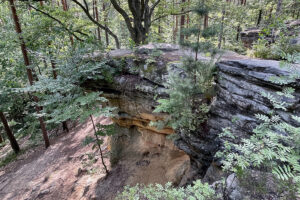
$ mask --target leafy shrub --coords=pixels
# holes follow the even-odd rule
[[[206,200],[210,199],[211,200],[216,199],[215,192],[207,183],[203,184],[200,180],[196,180],[193,184],[188,186],[185,188],[182,187],[176,188],[171,185],[171,183],[168,183],[164,186],[159,184],[153,185],[152,184],[147,186],[138,185],[131,187],[126,186],[123,192],[116,197],[116,200],[186,200],[184,199],[193,200]]]
[[[294,45],[290,43],[291,37],[283,36],[279,36],[276,40],[275,42],[270,44],[268,40],[267,40],[263,37],[258,40],[253,46],[253,55],[258,58],[269,59],[274,59],[276,60],[283,59],[282,54],[282,52],[289,53],[287,54],[292,54],[296,52],[300,52],[300,45]]]

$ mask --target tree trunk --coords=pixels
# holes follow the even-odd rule
[[[181,15],[180,24],[180,43],[184,42],[184,36],[183,31],[185,24],[185,15],[183,15],[185,14]],[[182,3],[185,3],[186,0],[182,0]],[[183,7],[181,11],[182,11],[183,13],[184,9]]]
[[[63,8],[64,11],[68,11],[68,9],[67,0],[61,0],[61,1]],[[69,36],[71,44],[72,45],[74,45],[74,40],[72,35]]]
[[[107,176],[109,173],[109,171],[104,161],[103,157],[103,153],[99,142],[100,140],[97,134],[97,130],[93,119],[92,115],[90,115],[90,119],[91,119],[94,131],[94,134],[97,140],[98,150],[99,148],[102,163],[105,169],[106,173]]]
[[[241,29],[239,24],[237,28],[236,41],[239,41],[239,37]]]
[[[15,24],[15,29],[19,36],[20,43],[24,61],[25,65],[26,66],[30,66],[29,58],[27,52],[26,46],[23,38],[22,35],[21,25],[20,25],[18,16],[16,10],[15,3],[14,5],[14,0],[9,0],[10,5],[13,19]],[[45,143],[46,148],[48,148],[50,145],[49,139],[47,133],[46,127],[44,121],[42,117],[37,118],[39,119],[40,125],[42,130],[43,136]],[[27,68],[27,74],[30,85],[33,85],[33,77],[32,70],[29,68]],[[36,110],[37,114],[41,114],[40,113],[41,108],[38,106],[36,106]],[[33,96],[34,99],[37,104],[38,102],[38,98],[35,96]]]
[[[175,26],[173,35],[174,41],[174,43],[176,43],[178,31],[178,17],[176,14],[175,19]]]
[[[261,23],[262,15],[263,10],[261,9],[260,8],[257,22],[257,25],[255,26],[259,27],[260,23]]]
[[[99,15],[98,11],[97,0],[94,0],[94,5],[95,19],[98,23],[99,21]],[[97,38],[100,42],[101,40],[101,32],[100,27],[97,27]]]
[[[3,139],[0,133],[0,144],[3,143]]]
[[[187,18],[186,21],[186,27],[189,28],[190,22],[190,17],[189,13],[187,13],[186,18]],[[188,0],[188,10],[190,10],[190,0]],[[186,35],[186,39],[188,39],[188,37],[190,36]]]
[[[174,34],[175,34],[176,24],[176,16],[173,15],[172,18],[173,19],[172,26],[172,42],[175,43],[176,42],[176,38]],[[172,0],[172,8],[174,11],[175,7],[175,0]]]
[[[63,6],[63,10],[66,11],[68,10],[68,8],[66,0],[61,0],[62,6]]]
[[[222,14],[221,22],[221,26],[218,40],[218,49],[221,49],[222,40],[223,36],[224,23],[225,13],[225,7],[223,7]]]
[[[55,64],[55,62],[52,58],[52,56],[50,59],[52,70],[54,80],[55,79],[57,79],[56,62]],[[65,121],[62,122],[63,128],[63,130],[67,132],[69,132],[68,125],[67,127],[67,122]],[[51,53],[49,54],[51,55]]]
[[[102,8],[103,6],[102,10],[104,14],[104,22],[106,28],[107,26],[107,19],[106,6],[104,1],[103,3],[103,4]],[[109,36],[107,30],[105,30],[105,35],[106,45],[108,48],[109,44]]]
[[[276,17],[278,17],[280,14],[282,6],[282,0],[278,0],[277,5],[276,13]]]
[[[5,130],[7,134],[7,136],[10,142],[11,146],[15,153],[18,153],[20,150],[20,148],[10,128],[7,121],[5,116],[3,112],[0,111],[0,117],[3,124]]]
[[[204,29],[208,27],[208,15],[207,13],[204,17]]]

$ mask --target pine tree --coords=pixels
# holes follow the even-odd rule
[[[165,99],[158,99],[159,104],[154,112],[166,112],[170,115],[164,122],[154,123],[153,125],[161,126],[163,125],[168,125],[175,129],[191,132],[200,127],[206,120],[206,116],[209,110],[209,105],[211,96],[209,94],[212,88],[214,79],[214,66],[213,57],[216,52],[214,45],[208,41],[202,42],[201,39],[211,37],[214,33],[212,27],[207,27],[201,31],[201,24],[196,25],[182,30],[181,35],[189,36],[189,40],[181,41],[181,45],[190,49],[192,49],[195,54],[195,58],[186,58],[181,65],[173,67],[169,67],[169,75],[166,85],[165,83],[166,91],[170,98]],[[205,17],[208,13],[208,7],[202,3],[193,9],[199,18]],[[210,61],[204,61],[198,60],[198,55],[200,51],[203,52],[209,52],[212,56]]]
[[[180,40],[180,44],[181,46],[191,48],[195,53],[195,60],[197,60],[199,51],[206,53],[211,53],[213,56],[216,52],[216,49],[212,42],[209,41],[209,38],[215,36],[217,32],[217,28],[214,26],[209,26],[207,21],[204,19],[207,19],[209,14],[210,9],[207,5],[203,3],[199,3],[197,6],[192,9],[192,10],[197,16],[197,20],[198,24],[188,28],[185,28],[181,30],[181,34],[182,34],[192,39],[188,40]],[[203,28],[202,30],[201,28],[202,26],[201,21],[204,21]]]

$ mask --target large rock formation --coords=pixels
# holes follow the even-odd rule
[[[157,104],[155,99],[165,97],[163,84],[167,77],[167,67],[177,65],[183,55],[191,55],[191,52],[169,45],[148,46],[141,47],[135,52],[128,50],[119,50],[111,52],[106,58],[111,60],[107,64],[113,68],[122,68],[121,72],[113,77],[113,82],[97,81],[87,81],[86,87],[96,90],[104,91],[104,95],[109,99],[111,105],[118,107],[118,115],[113,119],[119,127],[119,133],[112,140],[112,150],[116,151],[124,159],[131,160],[140,166],[148,166],[156,162],[161,164],[155,166],[158,170],[151,171],[153,167],[148,169],[152,173],[159,174],[158,182],[172,181],[178,184],[197,178],[204,178],[210,182],[217,180],[220,175],[218,163],[214,162],[214,154],[220,147],[218,136],[226,126],[232,127],[233,131],[239,138],[248,137],[252,129],[257,125],[254,115],[258,113],[267,113],[271,108],[269,101],[261,96],[261,92],[268,92],[274,94],[282,89],[280,85],[272,83],[269,78],[273,76],[288,75],[288,71],[279,67],[279,62],[274,61],[250,59],[230,53],[225,53],[221,62],[217,63],[218,72],[216,85],[217,95],[213,103],[209,119],[203,127],[193,134],[179,133],[180,139],[175,141],[176,147],[167,136],[175,132],[169,127],[158,129],[149,125],[150,121],[156,121],[164,118],[165,114],[154,114],[153,110]],[[291,83],[296,89],[296,98],[292,100],[288,112],[300,113],[300,82],[295,82]],[[277,113],[288,121],[287,115],[284,111]],[[157,155],[160,159],[154,159]],[[191,167],[188,165],[190,159]],[[144,167],[144,172],[148,170]],[[234,118],[235,123],[231,122]]]
[[[232,131],[238,139],[234,142],[238,143],[240,139],[249,137],[253,130],[257,125],[257,120],[254,115],[259,113],[264,114],[269,113],[273,107],[268,99],[262,96],[262,92],[271,94],[276,96],[276,92],[283,90],[283,86],[272,82],[270,78],[275,76],[277,77],[290,75],[292,73],[296,73],[300,74],[300,65],[291,71],[286,68],[280,67],[280,62],[276,61],[251,59],[245,60],[222,61],[217,64],[218,71],[217,92],[216,100],[213,104],[208,122],[209,130],[207,133],[209,140],[205,140],[214,153],[221,147],[218,137],[224,127],[230,127]],[[246,190],[239,184],[237,179],[233,180],[236,186],[229,189],[228,193],[231,199],[239,200],[246,199],[277,199],[275,190],[277,183],[270,183],[272,179],[268,178],[268,181],[263,181],[266,186],[265,190],[269,192],[262,197],[249,197],[249,188],[255,191],[255,187],[243,183]],[[277,111],[277,113],[285,122],[294,123],[290,116],[291,112],[295,115],[300,116],[300,81],[298,80],[287,84],[295,89],[295,99],[286,99],[290,104],[287,111]],[[212,162],[205,174],[204,180],[210,183],[216,182],[224,177],[217,159],[216,162]],[[257,180],[257,184],[261,184],[258,177],[263,178],[260,172],[253,172],[252,176]],[[229,180],[235,175],[231,174],[226,181],[233,182]]]
[[[144,184],[173,182],[175,184],[180,184],[182,177],[188,172],[190,165],[189,157],[186,153],[175,146],[172,140],[166,136],[174,133],[173,129],[169,127],[165,127],[160,129],[150,126],[150,122],[163,119],[166,115],[162,113],[158,114],[153,112],[156,105],[156,98],[165,97],[163,84],[167,74],[167,70],[166,66],[170,62],[178,61],[185,52],[180,50],[178,47],[165,44],[156,46],[150,45],[141,47],[135,51],[127,50],[116,50],[111,52],[107,55],[97,54],[93,55],[91,59],[101,59],[105,56],[108,65],[112,68],[122,70],[115,74],[111,81],[99,81],[89,80],[85,83],[85,87],[95,90],[103,91],[103,94],[109,101],[110,106],[118,107],[117,115],[113,118],[117,128],[116,133],[111,139],[111,160],[112,164],[116,164],[127,165],[127,172],[131,174],[126,184],[133,185],[140,183]]]

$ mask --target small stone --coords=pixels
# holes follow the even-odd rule
[[[40,198],[50,193],[50,189],[44,189],[46,190],[42,190],[38,195],[37,198]]]
[[[147,166],[151,163],[150,162],[149,160],[141,160],[137,162],[136,161],[136,165],[141,166]]]
[[[88,171],[85,169],[78,168],[78,171],[76,177],[78,177],[82,175],[84,173]]]

